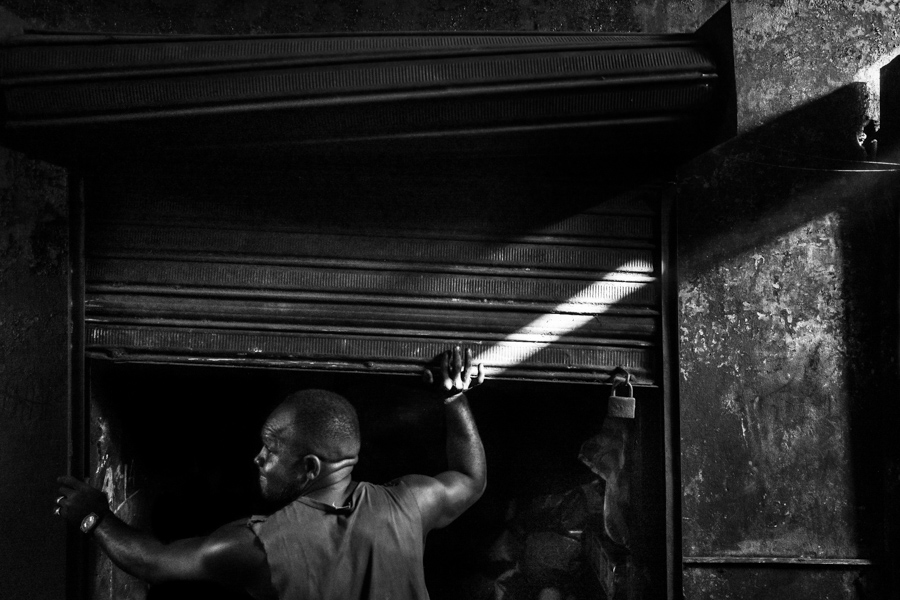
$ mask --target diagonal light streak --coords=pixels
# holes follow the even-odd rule
[[[575,295],[558,305],[550,312],[542,315],[500,341],[478,352],[474,357],[474,364],[484,364],[488,372],[495,375],[526,362],[545,348],[579,329],[598,316],[610,310],[614,304],[586,304],[579,299],[601,297],[603,287],[612,281],[620,281],[625,270],[620,268],[591,283]],[[632,282],[635,292],[649,283],[645,282]]]

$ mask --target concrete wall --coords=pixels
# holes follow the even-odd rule
[[[868,116],[877,116],[877,71],[900,47],[900,4],[895,0],[743,0],[732,5],[740,137],[683,167],[679,176],[679,319],[682,426],[683,535],[685,557],[733,557],[884,558],[888,538],[881,519],[885,501],[898,498],[896,452],[885,445],[896,381],[896,204],[889,173],[858,173],[869,165],[857,139]],[[490,30],[693,31],[725,3],[720,0],[334,1],[105,1],[21,0],[4,4],[33,26],[68,29],[176,33],[244,33],[413,29]],[[12,158],[40,175],[9,178],[5,197],[28,198],[16,205],[19,217],[0,220],[0,240],[21,240],[3,246],[4,331],[0,369],[3,379],[2,462],[14,485],[1,498],[7,520],[13,501],[42,533],[52,531],[43,521],[53,485],[42,487],[60,461],[64,428],[64,275],[65,233],[59,174],[16,156]],[[692,564],[685,572],[686,597],[852,598],[884,584],[863,569],[753,569]],[[18,559],[0,550],[4,575],[60,549],[47,537],[47,552]],[[60,577],[50,565],[17,575],[17,582]],[[34,423],[18,417],[37,398],[52,399]],[[37,468],[30,444],[47,447],[48,466]],[[51,261],[30,258],[47,247],[59,249]],[[25,597],[58,597],[52,590],[33,588]],[[39,233],[47,222],[61,225]],[[17,487],[35,481],[31,492]]]

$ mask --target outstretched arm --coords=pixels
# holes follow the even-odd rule
[[[213,581],[248,591],[255,595],[262,593],[268,580],[268,570],[265,553],[252,531],[240,521],[223,526],[209,536],[190,538],[164,544],[148,533],[132,528],[109,511],[106,495],[101,491],[73,477],[66,476],[58,479],[60,485],[57,512],[75,526],[80,525],[85,516],[91,513],[98,515],[99,521],[91,534],[114,563],[125,571],[151,584],[177,580],[192,580]]]
[[[476,370],[472,365],[471,351],[467,349],[464,359],[458,346],[452,351],[448,351],[439,356],[437,377],[427,368],[423,374],[426,381],[444,401],[447,424],[446,446],[448,470],[433,477],[411,475],[403,478],[413,489],[421,512],[425,531],[446,526],[460,515],[480,498],[486,488],[486,461],[483,446],[472,414],[464,392],[484,381],[484,369],[480,364]]]

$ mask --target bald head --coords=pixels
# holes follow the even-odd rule
[[[335,393],[326,390],[310,389],[300,391],[290,395],[273,411],[273,415],[284,415],[289,426],[286,432],[299,455],[313,454],[326,461],[335,462],[356,457],[360,449],[360,438],[358,417],[354,408],[346,399]]]

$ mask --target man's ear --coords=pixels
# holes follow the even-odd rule
[[[316,479],[321,474],[322,468],[321,459],[317,456],[311,454],[304,456],[303,461],[304,470],[310,479]]]

